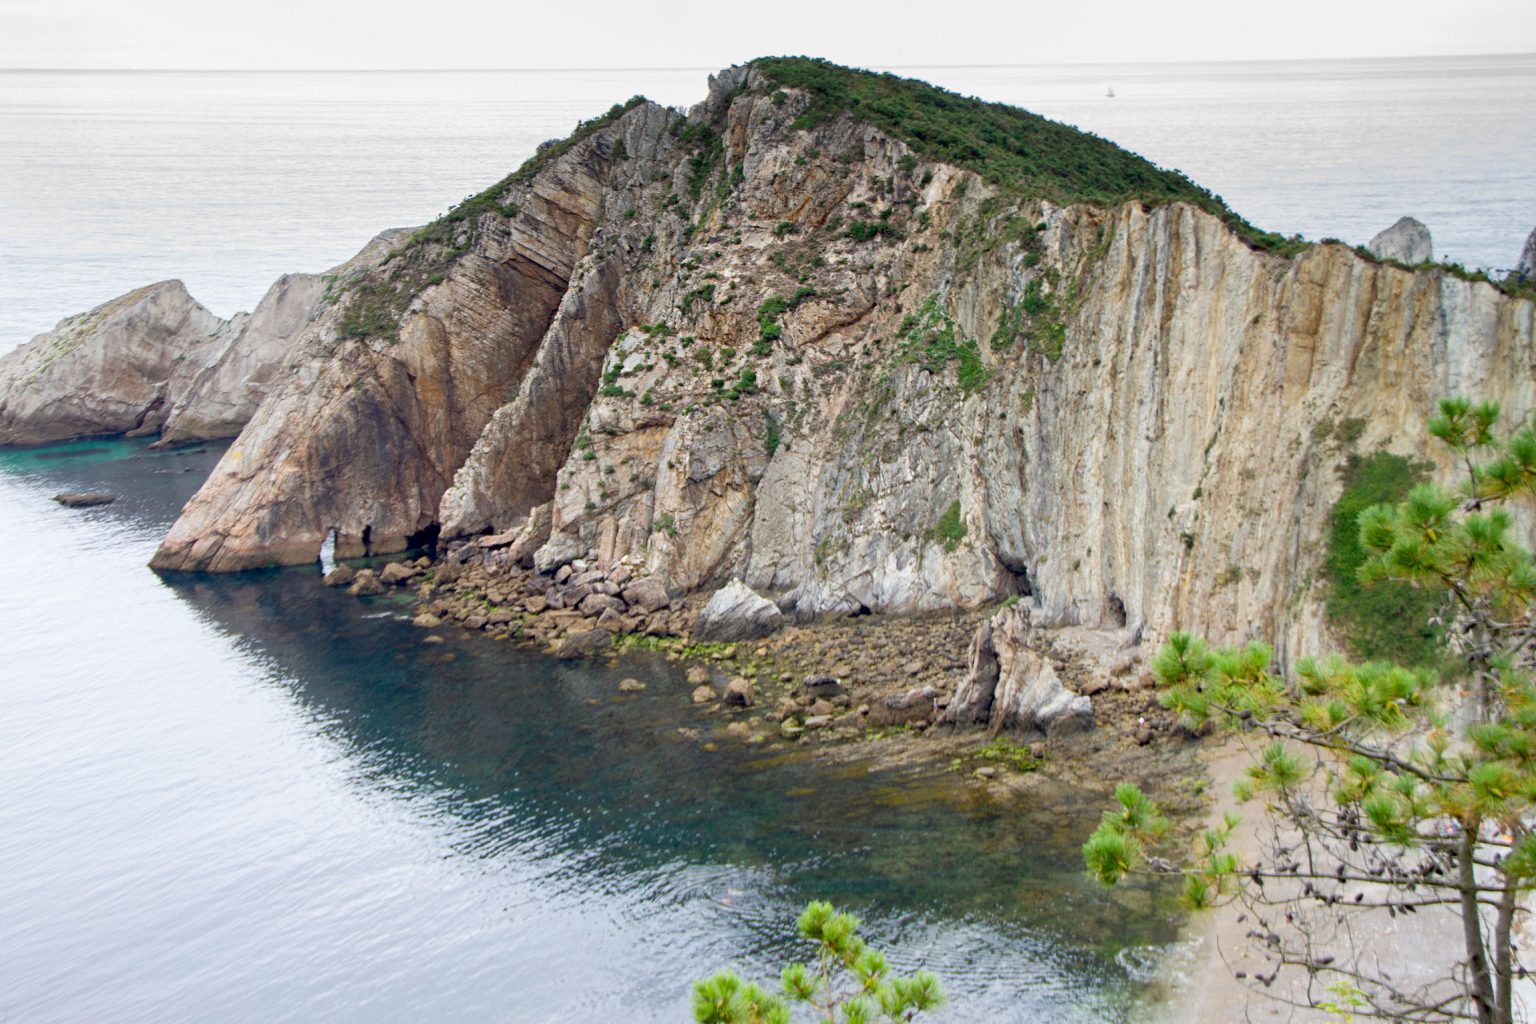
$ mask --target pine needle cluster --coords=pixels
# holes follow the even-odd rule
[[[892,976],[884,954],[867,946],[858,933],[859,919],[851,914],[836,911],[830,903],[815,901],[808,904],[796,923],[800,936],[816,945],[813,963],[792,963],[781,971],[779,991],[774,994],[757,983],[745,981],[729,968],[694,983],[694,1020],[700,1024],[791,1024],[791,1004],[808,1008],[817,1020],[847,1024],[912,1021],[919,1013],[941,1005],[945,998],[936,976],[921,970],[909,976]]]

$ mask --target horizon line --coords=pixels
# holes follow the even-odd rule
[[[10,66],[0,67],[0,73],[267,73],[368,74],[391,73],[527,73],[711,71],[751,63],[744,61],[725,65],[705,65],[542,67],[244,67],[218,68],[180,67],[64,67]],[[1016,62],[868,64],[861,66],[868,70],[893,71],[911,70],[1020,69],[1039,67],[1104,66],[1155,66],[1197,64],[1321,63],[1325,62],[1514,57],[1536,57],[1536,51],[1507,51],[1501,52],[1427,53],[1387,55],[1286,57],[1167,60],[1054,61]]]

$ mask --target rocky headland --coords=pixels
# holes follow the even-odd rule
[[[1414,456],[1434,397],[1473,393],[1521,411],[1536,406],[1531,360],[1536,311],[1528,287],[1429,263],[1421,224],[1399,224],[1360,250],[1257,231],[1202,188],[1105,141],[1017,110],[807,59],[764,59],[714,75],[706,99],[685,114],[636,97],[544,147],[523,167],[422,230],[383,236],[345,267],[320,279],[285,279],[249,318],[219,323],[173,283],[146,288],[68,322],[0,362],[0,442],[28,443],[96,433],[156,432],[170,442],[243,430],[153,557],[160,571],[228,571],[313,562],[326,546],[340,559],[432,550],[436,558],[330,577],[364,596],[410,585],[423,628],[453,625],[585,657],[639,643],[766,652],[758,671],[736,671],[758,708],[785,710],[775,734],[967,725],[1029,738],[1076,735],[1109,716],[1141,747],[1161,721],[1143,693],[1145,653],[1175,629],[1192,629],[1220,642],[1268,638],[1284,658],[1336,645],[1324,565],[1330,517],[1351,459],[1385,451]],[[801,655],[881,634],[875,658]]]
[[[157,437],[167,445],[233,437],[240,432],[285,369],[284,356],[306,326],[357,275],[377,265],[409,231],[382,232],[352,259],[323,274],[288,274],[275,281],[253,311],[222,320],[198,303],[179,280],[166,281],[139,288],[65,321],[0,358],[0,445],[37,445],[97,436]]]

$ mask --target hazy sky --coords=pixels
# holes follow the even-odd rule
[[[386,68],[717,67],[768,54],[811,54],[862,66],[1278,58],[1536,52],[1536,0],[1145,0],[1067,0],[1050,3],[953,1],[841,4],[827,0],[639,3],[608,0],[533,4],[504,0],[0,0],[0,68]]]

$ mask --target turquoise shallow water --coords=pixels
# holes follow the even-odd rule
[[[664,1021],[685,1019],[688,979],[729,961],[762,976],[792,953],[786,926],[805,899],[826,897],[860,912],[900,966],[928,965],[948,982],[956,1004],[940,1021],[1089,1021],[1129,1019],[1137,984],[1118,963],[1119,951],[1173,939],[1165,908],[1137,891],[1107,897],[1083,878],[1076,851],[1100,804],[1069,788],[1043,792],[1034,806],[1000,806],[946,774],[871,773],[868,765],[822,768],[723,743],[713,752],[675,730],[721,726],[690,708],[686,683],[667,662],[637,657],[615,667],[564,665],[479,638],[429,645],[390,600],[362,602],[319,586],[317,570],[163,581],[143,567],[164,528],[218,453],[151,453],[132,443],[104,442],[0,454],[0,518],[8,553],[0,563],[0,616],[7,653],[0,697],[0,1019],[35,1021],[340,1020]],[[121,500],[94,510],[64,510],[49,498],[64,489],[112,489]],[[616,682],[630,674],[649,683],[644,693],[619,695]]]

